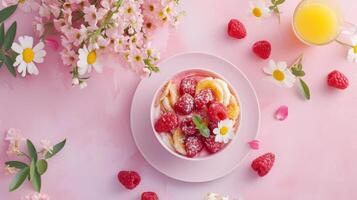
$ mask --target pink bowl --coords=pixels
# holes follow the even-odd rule
[[[202,156],[200,155],[196,157],[190,158],[180,154],[173,149],[170,148],[163,140],[161,136],[162,133],[157,133],[154,127],[156,127],[154,125],[157,119],[158,118],[157,113],[158,112],[156,106],[159,96],[163,89],[166,84],[171,80],[177,77],[182,76],[184,77],[190,74],[199,72],[200,75],[205,75],[222,79],[223,80],[228,84],[230,90],[234,95],[237,99],[239,105],[240,100],[232,85],[220,75],[215,72],[206,69],[192,68],[193,69],[184,70],[177,73],[172,77],[169,78],[156,90],[151,103],[150,113],[151,125],[153,131],[157,139],[163,148],[165,148],[172,155],[181,159],[183,159],[191,161],[200,161],[213,158],[219,154],[220,154],[224,153],[225,149],[230,145],[232,141],[231,141],[227,144],[219,151],[213,154],[209,154]],[[240,127],[239,123],[242,116],[242,113],[240,112],[239,116],[236,122],[237,124],[238,122],[238,127],[234,130],[235,132],[236,138]]]

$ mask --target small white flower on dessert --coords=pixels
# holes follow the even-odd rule
[[[232,120],[226,119],[227,120],[220,121],[218,124],[218,128],[215,128],[213,131],[213,132],[215,135],[215,142],[220,142],[227,143],[231,140],[232,140],[234,136],[233,129],[234,122]]]
[[[4,140],[9,142],[9,146],[7,152],[8,155],[14,154],[18,156],[22,154],[20,150],[20,146],[22,142],[26,140],[21,134],[19,129],[10,128],[7,132],[7,134]]]
[[[33,47],[33,38],[29,36],[23,36],[18,38],[19,42],[19,43],[14,42],[12,45],[11,49],[20,55],[16,56],[16,60],[13,65],[17,67],[17,71],[24,77],[26,76],[26,72],[29,74],[36,75],[40,74],[35,64],[36,63],[42,63],[43,59],[46,54],[46,51],[42,48],[44,48],[44,44],[43,42],[39,42],[38,44]]]
[[[41,193],[32,193],[34,194],[30,194],[25,196],[20,199],[22,200],[50,200],[50,198],[47,194]]]
[[[353,62],[357,64],[357,35],[355,35],[351,37],[351,40],[352,46],[353,47],[349,48],[347,56],[347,58],[349,62]]]
[[[49,140],[44,140],[44,139],[40,141],[40,144],[44,151],[44,154],[48,153],[46,152],[52,153],[53,151],[53,146]]]
[[[14,167],[9,167],[11,166],[7,165],[5,167],[5,175],[9,175],[17,173],[19,170],[18,169]]]
[[[262,19],[260,18],[268,16],[270,15],[270,10],[265,1],[263,0],[251,0],[249,4],[250,4],[250,7],[249,14],[254,17],[258,19]]]
[[[72,79],[72,84],[75,85],[79,85],[80,82],[78,78],[77,79],[76,77]]]
[[[79,59],[77,63],[78,67],[78,71],[80,75],[83,75],[88,72],[88,73],[91,72],[91,68],[93,67],[94,68],[96,72],[101,73],[102,71],[102,66],[98,59],[98,56],[97,51],[95,48],[91,47],[92,48],[87,48],[85,45],[84,47],[78,50],[79,55]]]
[[[285,62],[277,62],[276,64],[274,60],[270,60],[268,66],[263,68],[263,70],[266,74],[271,75],[272,78],[274,82],[280,86],[286,87],[289,88],[293,86],[295,81],[296,81],[296,78],[292,73],[287,67],[287,63]]]
[[[79,85],[80,89],[83,89],[87,87],[87,83],[83,81],[83,83],[82,81]]]
[[[207,193],[204,199],[205,200],[229,200],[229,197],[228,196],[224,196],[216,193],[210,192],[208,193]]]

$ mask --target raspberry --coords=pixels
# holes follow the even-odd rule
[[[186,93],[187,94],[185,94],[179,98],[177,102],[175,103],[174,108],[175,112],[181,115],[187,115],[191,113],[194,107],[194,99],[191,95]]]
[[[117,176],[120,183],[126,188],[130,190],[134,189],[140,183],[141,179],[140,175],[137,172],[133,171],[120,171]]]
[[[186,138],[184,143],[188,158],[189,157],[193,157],[197,155],[203,148],[203,144],[201,140],[198,136],[190,136]]]
[[[214,153],[218,152],[220,150],[224,147],[224,143],[220,142],[215,142],[215,135],[211,135],[207,138],[204,138],[204,144],[208,152],[213,154]]]
[[[327,84],[332,87],[339,89],[345,89],[347,88],[349,84],[349,80],[348,79],[345,75],[340,72],[336,70],[334,70],[328,74],[327,80]]]
[[[195,135],[197,132],[196,126],[195,125],[191,117],[186,117],[188,118],[185,118],[181,121],[180,126],[181,129],[183,133],[187,136]]]
[[[159,199],[156,193],[154,192],[143,192],[141,196],[141,200],[159,200]]]
[[[199,110],[201,109],[208,104],[214,100],[214,96],[211,90],[209,89],[205,89],[201,91],[196,95],[194,99],[195,107],[195,108]]]
[[[181,95],[183,95],[187,93],[191,95],[192,96],[196,95],[195,94],[196,87],[197,83],[197,80],[192,77],[187,77],[183,79],[182,79],[180,84],[180,88],[179,90]]]
[[[226,107],[222,104],[217,102],[211,103],[208,109],[208,116],[210,121],[215,121],[215,122],[223,120],[227,118],[227,111]]]
[[[274,163],[275,159],[275,155],[272,153],[267,153],[257,158],[252,162],[251,166],[253,170],[257,172],[260,177],[265,176],[271,169]]]
[[[254,44],[252,48],[253,52],[258,56],[263,59],[265,59],[269,58],[271,51],[271,45],[268,41],[264,40],[260,41],[259,41],[255,43]]]
[[[178,117],[173,113],[169,112],[164,114],[156,121],[155,126],[155,130],[158,132],[169,132],[178,127]]]
[[[231,19],[228,24],[228,30],[227,28],[228,35],[234,38],[241,39],[242,39],[246,37],[246,30],[244,26],[241,22],[236,19]]]
[[[212,131],[216,128],[218,128],[218,122],[220,121],[211,121],[211,119],[208,123],[208,128]]]

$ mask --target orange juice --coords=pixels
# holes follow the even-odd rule
[[[293,23],[294,30],[298,37],[305,42],[309,44],[317,45],[321,45],[329,43],[336,39],[340,32],[340,17],[337,10],[333,5],[329,3],[331,1],[325,0],[306,0],[302,1],[296,9],[294,14]]]

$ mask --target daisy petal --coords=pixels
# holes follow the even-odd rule
[[[12,50],[19,54],[21,54],[23,50],[23,49],[19,44],[14,42],[11,47]]]
[[[276,110],[275,117],[276,119],[281,121],[285,120],[288,116],[288,107],[286,106],[280,106],[277,111]]]
[[[37,52],[43,49],[44,47],[44,43],[43,42],[39,42],[33,49],[34,52]]]

